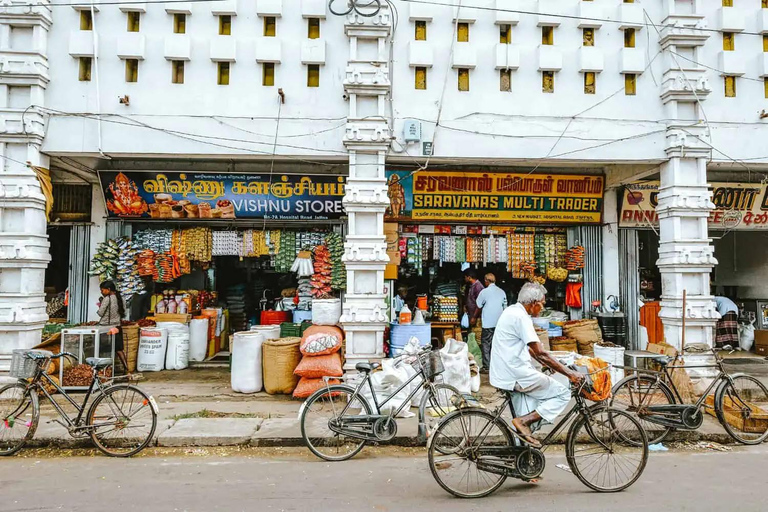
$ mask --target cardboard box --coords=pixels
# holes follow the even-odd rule
[[[674,357],[677,355],[677,351],[674,346],[670,345],[666,343],[649,343],[647,347],[647,351],[657,354],[665,355],[670,357]]]
[[[385,269],[384,278],[390,280],[397,280],[398,278],[398,265],[390,264],[386,265]]]
[[[755,330],[755,338],[754,347],[755,353],[759,355],[768,356],[768,330]]]

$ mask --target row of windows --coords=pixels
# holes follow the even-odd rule
[[[125,59],[125,81],[129,83],[137,83],[139,78],[139,59]],[[171,84],[184,84],[185,60],[172,60],[171,65]],[[79,57],[79,81],[91,81],[93,59],[89,57]],[[230,79],[231,62],[217,62],[217,85],[229,85]],[[275,63],[262,63],[262,86],[275,86]],[[320,66],[309,64],[307,68],[307,87],[320,87]]]
[[[427,67],[414,67],[415,89],[420,90],[427,90]],[[470,90],[470,69],[461,68],[457,70],[458,86],[459,91],[465,92]],[[553,93],[555,88],[555,72],[551,71],[542,71],[542,91],[546,93]],[[592,72],[584,72],[584,94],[596,94],[596,73]],[[511,92],[511,79],[512,75],[511,70],[500,70],[499,74],[500,82],[500,92]],[[637,74],[624,74],[625,84],[624,90],[626,95],[636,95]]]
[[[127,18],[127,32],[140,32],[141,16],[141,12],[126,12]],[[175,13],[173,16],[173,33],[180,34],[186,34],[186,21],[187,15],[182,13]],[[309,39],[316,39],[320,38],[320,18],[307,18],[307,31]],[[219,35],[232,35],[232,15],[219,15]],[[267,37],[275,37],[277,23],[275,17],[263,17],[263,35]],[[85,10],[80,10],[80,29],[86,31],[93,30],[93,20],[91,11]]]

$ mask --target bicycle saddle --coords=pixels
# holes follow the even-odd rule
[[[368,373],[380,367],[380,363],[371,363],[361,362],[356,364],[355,369],[360,372]]]
[[[668,365],[673,359],[672,357],[664,355],[659,354],[649,358],[655,361],[661,365],[664,366]]]
[[[89,365],[98,369],[113,365],[113,360],[110,358],[101,358],[89,357],[91,358],[86,358],[85,362]]]

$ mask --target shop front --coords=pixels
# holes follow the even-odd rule
[[[549,318],[537,320],[553,339],[562,335],[562,323],[590,311],[593,293],[599,299],[601,293],[585,289],[586,283],[597,283],[601,268],[596,258],[601,254],[598,240],[588,235],[599,232],[603,208],[604,178],[600,175],[554,174],[463,170],[388,171],[391,206],[387,213],[385,228],[390,260],[386,275],[391,302],[399,307],[403,301],[418,319],[409,325],[398,322],[397,307],[391,307],[391,353],[396,354],[414,333],[425,344],[473,334],[479,343],[479,326],[469,329],[466,317],[467,285],[465,274],[468,269],[482,283],[486,274],[493,274],[496,285],[506,293],[508,305],[513,303],[520,288],[527,281],[539,282],[547,288]]]
[[[265,328],[271,338],[298,336],[313,321],[313,306],[321,302],[326,318],[328,309],[341,315],[341,295],[346,287],[346,271],[342,262],[345,212],[342,204],[346,177],[335,175],[257,174],[117,170],[98,173],[111,232],[120,234],[99,243],[87,269],[94,281],[113,281],[125,305],[123,339],[130,372],[181,368],[191,364],[228,364],[233,333]],[[149,341],[145,346],[141,328],[164,327],[163,356]],[[168,356],[174,343],[180,343],[187,356]],[[112,349],[104,347],[103,336],[99,355],[111,355]],[[100,295],[87,297],[93,304],[103,299]],[[72,340],[84,335],[72,328]],[[174,330],[180,331],[174,342]]]
[[[713,182],[711,186],[715,208],[707,220],[717,265],[711,274],[712,295],[728,297],[739,307],[740,321],[746,325],[754,321],[757,330],[768,330],[768,311],[761,306],[768,297],[768,268],[764,256],[768,246],[768,186],[760,183],[731,183]],[[628,302],[631,296],[640,297],[644,304],[636,313],[635,321],[646,328],[649,343],[663,341],[663,328],[658,316],[663,289],[663,283],[657,266],[659,239],[656,209],[659,183],[654,180],[626,185],[619,214],[619,225],[624,249],[621,253],[622,282],[628,296],[622,298]]]

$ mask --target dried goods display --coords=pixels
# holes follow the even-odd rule
[[[116,274],[117,266],[117,261],[120,251],[118,238],[104,242],[98,244],[95,254],[91,261],[89,272],[90,275],[98,276],[100,280],[114,279]]]
[[[571,271],[580,269],[584,268],[585,264],[585,251],[584,247],[580,246],[574,246],[569,249],[566,254],[566,268]]]
[[[344,252],[344,246],[342,236],[338,233],[332,232],[327,235],[325,241],[331,254],[331,287],[335,290],[343,290],[346,286],[346,269],[342,260]]]
[[[507,236],[507,241],[510,248],[508,255],[508,266],[514,278],[528,278],[536,266],[535,259],[535,234],[521,234],[515,233]]]
[[[332,269],[331,254],[326,245],[320,245],[315,248],[314,255],[314,273],[311,280],[312,294],[314,298],[323,298],[329,296],[332,290],[331,284],[332,278]]]

